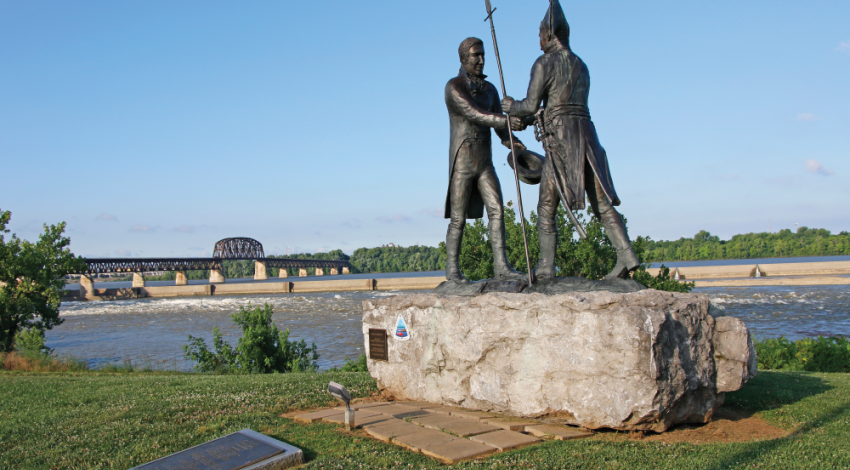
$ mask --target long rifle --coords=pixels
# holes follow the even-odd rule
[[[518,171],[518,167],[512,129],[510,123],[510,114],[505,112],[513,163],[515,182],[517,191],[518,207],[522,227],[524,247],[528,273],[529,285],[533,284],[532,272],[532,268],[530,264],[530,258],[526,230],[526,222],[524,216]],[[485,4],[488,15],[484,21],[489,20],[491,28],[491,33],[500,77],[502,96],[507,96],[501,63],[492,14],[496,10],[491,7],[490,0],[485,0]]]

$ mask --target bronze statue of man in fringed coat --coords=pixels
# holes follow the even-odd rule
[[[558,0],[553,0],[540,28],[540,44],[544,53],[533,65],[526,99],[518,102],[507,96],[502,102],[503,109],[512,116],[523,118],[525,123],[543,106],[544,147],[547,151],[540,187],[537,221],[540,245],[540,260],[534,272],[539,280],[556,276],[554,266],[557,234],[555,220],[557,205],[562,199],[566,210],[579,210],[585,207],[585,192],[596,216],[605,228],[605,233],[617,251],[617,265],[605,278],[625,278],[640,265],[628,237],[622,216],[613,208],[621,203],[614,188],[605,151],[600,143],[587,106],[590,83],[589,72],[584,62],[571,51],[569,44],[569,26]]]
[[[458,76],[450,79],[445,88],[445,100],[450,120],[449,181],[445,205],[445,217],[450,220],[446,238],[447,259],[446,276],[449,280],[466,281],[459,267],[459,256],[466,219],[481,218],[486,207],[489,222],[489,234],[494,257],[494,268],[496,279],[518,275],[507,261],[501,187],[492,162],[491,127],[495,130],[504,145],[510,148],[508,119],[502,112],[498,91],[483,75],[484,57],[483,41],[476,38],[468,38],[460,44],[458,51],[462,66]],[[511,124],[516,130],[524,127],[518,119],[512,118]],[[515,136],[514,141],[518,149],[526,149]]]

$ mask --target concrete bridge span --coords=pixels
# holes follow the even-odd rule
[[[80,282],[81,294],[86,297],[93,295],[94,289],[92,275],[106,273],[133,273],[133,288],[145,287],[144,272],[167,271],[176,272],[176,286],[188,285],[186,271],[199,270],[210,270],[209,284],[225,283],[223,260],[251,260],[255,261],[254,280],[268,280],[268,268],[279,268],[279,278],[287,278],[289,269],[298,270],[299,276],[306,277],[308,268],[314,268],[317,276],[325,275],[325,269],[332,275],[350,273],[350,263],[345,260],[300,259],[265,257],[263,247],[258,241],[248,238],[227,238],[216,243],[212,257],[208,258],[86,258],[86,272],[80,274]]]

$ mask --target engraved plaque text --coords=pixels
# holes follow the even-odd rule
[[[388,354],[387,333],[385,329],[373,329],[369,328],[369,358],[375,360],[388,361]]]

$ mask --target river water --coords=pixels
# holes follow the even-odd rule
[[[183,359],[183,347],[189,335],[205,338],[211,348],[213,327],[219,326],[226,338],[234,347],[241,332],[230,320],[230,315],[242,307],[267,303],[273,306],[275,313],[273,319],[278,328],[291,330],[290,339],[303,339],[318,346],[320,357],[319,364],[322,369],[342,365],[346,356],[354,359],[365,351],[361,328],[362,304],[363,300],[408,293],[409,292],[361,292],[176,298],[62,303],[60,316],[66,321],[47,333],[47,345],[55,349],[57,354],[81,358],[93,365],[131,360],[136,364],[145,363],[164,369],[190,370],[193,364]],[[850,337],[850,286],[771,287],[740,288],[697,288],[693,292],[707,295],[730,314],[743,320],[757,338],[785,336],[790,339],[821,335],[842,335]]]

